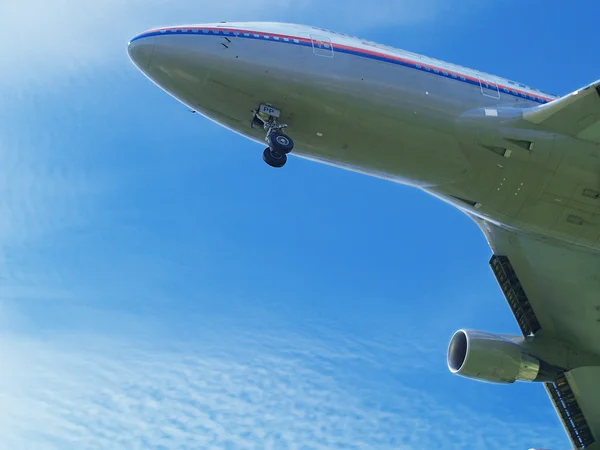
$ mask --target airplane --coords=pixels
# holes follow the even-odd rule
[[[493,252],[489,263],[523,334],[516,336],[461,329],[451,337],[446,361],[451,373],[485,382],[510,384],[519,381],[542,383],[575,449],[600,449],[600,80],[561,97],[504,78],[333,31],[303,25],[266,22],[223,22],[151,29],[132,38],[127,47],[130,59],[148,79],[191,110],[264,146],[263,159],[270,166],[281,169],[292,155],[416,187],[456,207],[478,223]]]

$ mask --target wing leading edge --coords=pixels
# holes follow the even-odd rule
[[[600,254],[581,248],[571,247],[558,242],[514,232],[480,220],[475,219],[486,236],[494,254],[489,262],[524,336],[528,336],[543,332],[569,344],[572,348],[596,354],[600,354]],[[564,426],[575,448],[600,450],[600,367],[580,367],[568,372],[553,383],[546,383],[545,387]]]
[[[583,88],[546,104],[526,109],[523,114],[524,119],[545,129],[600,144],[600,79]]]

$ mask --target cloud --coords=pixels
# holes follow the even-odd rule
[[[340,347],[339,342],[353,340],[345,336],[333,345],[327,330],[320,330],[320,337],[308,337],[288,332],[275,338],[254,329],[241,341],[202,339],[184,342],[161,339],[149,344],[115,336],[109,338],[83,333],[48,336],[35,340],[14,334],[0,335],[3,368],[0,374],[0,432],[3,449],[136,449],[140,448],[273,449],[367,449],[464,449],[526,448],[533,442],[545,442],[561,430],[505,422],[481,415],[459,404],[449,405],[423,391],[410,388],[410,382],[395,382],[383,390],[377,377],[352,377],[345,368],[348,362],[356,362],[369,373],[376,365],[362,356],[370,353],[379,359],[379,351],[368,342],[353,343],[363,349],[359,354],[349,351],[352,346]],[[226,335],[227,323],[222,323],[220,336]]]
[[[5,248],[9,246],[19,246],[31,243],[32,239],[42,238],[48,233],[86,223],[93,205],[85,203],[84,199],[94,197],[101,192],[108,192],[109,183],[100,180],[101,174],[91,174],[84,165],[74,146],[66,145],[60,137],[53,135],[52,126],[36,129],[18,117],[3,119],[0,132],[0,245]],[[17,265],[23,270],[28,264],[24,257],[15,255],[21,264],[8,264],[6,256],[0,256],[0,267],[11,268],[12,274],[18,278]],[[72,133],[73,126],[63,126],[63,131]]]
[[[18,44],[8,48],[0,65],[3,70],[11,68],[13,76],[34,80],[54,75],[57,68],[64,74],[76,73],[93,65],[101,65],[109,60],[112,64],[118,55],[124,56],[128,39],[143,30],[171,20],[198,18],[201,22],[236,9],[242,17],[254,8],[266,8],[268,2],[264,0],[247,1],[233,0],[226,4],[215,2],[183,2],[175,3],[162,0],[132,0],[125,2],[118,0],[108,0],[101,2],[90,0],[58,0],[50,2],[43,0],[24,0],[5,3],[0,9],[0,39]]]
[[[57,78],[68,81],[70,76],[111,64],[118,60],[125,61],[126,44],[129,38],[142,31],[157,26],[184,23],[201,23],[225,21],[287,21],[341,28],[350,32],[381,25],[406,26],[432,21],[452,8],[454,18],[478,4],[471,0],[451,5],[441,0],[380,0],[376,5],[354,0],[345,1],[342,8],[338,2],[323,2],[316,0],[278,0],[275,8],[270,0],[230,0],[226,2],[202,1],[171,2],[164,0],[107,0],[100,2],[92,0],[20,0],[5,2],[0,6],[0,40],[11,44],[4,47],[0,65],[3,75],[0,85],[44,84]]]
[[[60,243],[63,236],[81,236],[92,217],[98,221],[105,212],[102,208],[106,199],[118,185],[113,175],[105,171],[91,171],[89,165],[90,144],[85,147],[78,142],[89,142],[88,135],[79,133],[79,119],[77,114],[66,114],[60,106],[52,105],[49,115],[41,111],[48,105],[39,100],[36,108],[30,108],[29,102],[11,104],[7,101],[7,108],[0,113],[0,301],[17,300],[27,303],[33,300],[62,300],[73,298],[64,283],[64,271],[65,258],[60,256]],[[0,330],[8,320],[3,310],[0,319]]]
[[[236,337],[231,323],[203,323],[215,332],[197,332],[200,323],[177,324],[178,328],[196,332],[195,340],[177,341],[141,323],[140,315],[122,318],[96,312],[86,322],[77,304],[96,301],[104,306],[133,300],[135,308],[177,285],[191,282],[183,276],[168,278],[178,269],[150,258],[152,242],[123,231],[132,212],[107,208],[103,201],[121,187],[118,162],[108,170],[102,163],[106,153],[91,135],[106,132],[109,141],[119,142],[118,132],[102,130],[104,123],[91,127],[82,120],[88,107],[104,107],[99,97],[113,95],[120,76],[114,70],[98,90],[87,75],[116,66],[136,72],[126,59],[125,44],[132,35],[157,25],[228,20],[281,20],[310,23],[357,33],[366,26],[418,24],[433,20],[448,8],[437,0],[383,1],[375,9],[355,0],[344,3],[283,0],[274,9],[272,0],[215,2],[118,0],[19,0],[0,4],[0,39],[13,44],[2,50],[0,87],[14,100],[0,114],[0,427],[0,450],[24,449],[249,448],[295,449],[368,448],[521,448],[562,434],[562,430],[502,421],[411,387],[409,377],[429,371],[435,356],[429,343],[411,343],[401,339],[373,339],[326,332],[327,327],[316,327],[301,334],[248,325],[248,317],[243,315],[245,334]],[[55,324],[51,316],[69,317],[68,334],[47,333]],[[68,299],[49,314],[45,303]],[[107,128],[127,119],[126,115],[115,115]],[[89,104],[81,99],[81,91],[98,100]],[[124,246],[115,236],[134,240]],[[62,86],[67,84],[72,95],[64,96]],[[168,291],[170,309],[176,295]],[[111,214],[123,214],[113,224]],[[134,340],[141,333],[148,339]]]

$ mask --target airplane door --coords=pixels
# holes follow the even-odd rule
[[[482,77],[478,76],[479,81],[482,95],[489,97],[498,99],[500,98],[500,94],[498,86],[494,81],[485,81]]]
[[[334,55],[331,40],[329,37],[314,35],[311,34],[311,38],[313,50],[314,54],[318,56],[328,57],[333,58]]]

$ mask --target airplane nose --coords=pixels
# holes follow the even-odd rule
[[[154,49],[154,44],[155,36],[149,36],[147,37],[138,37],[131,40],[128,45],[128,53],[131,60],[142,70],[147,69],[151,62]]]

